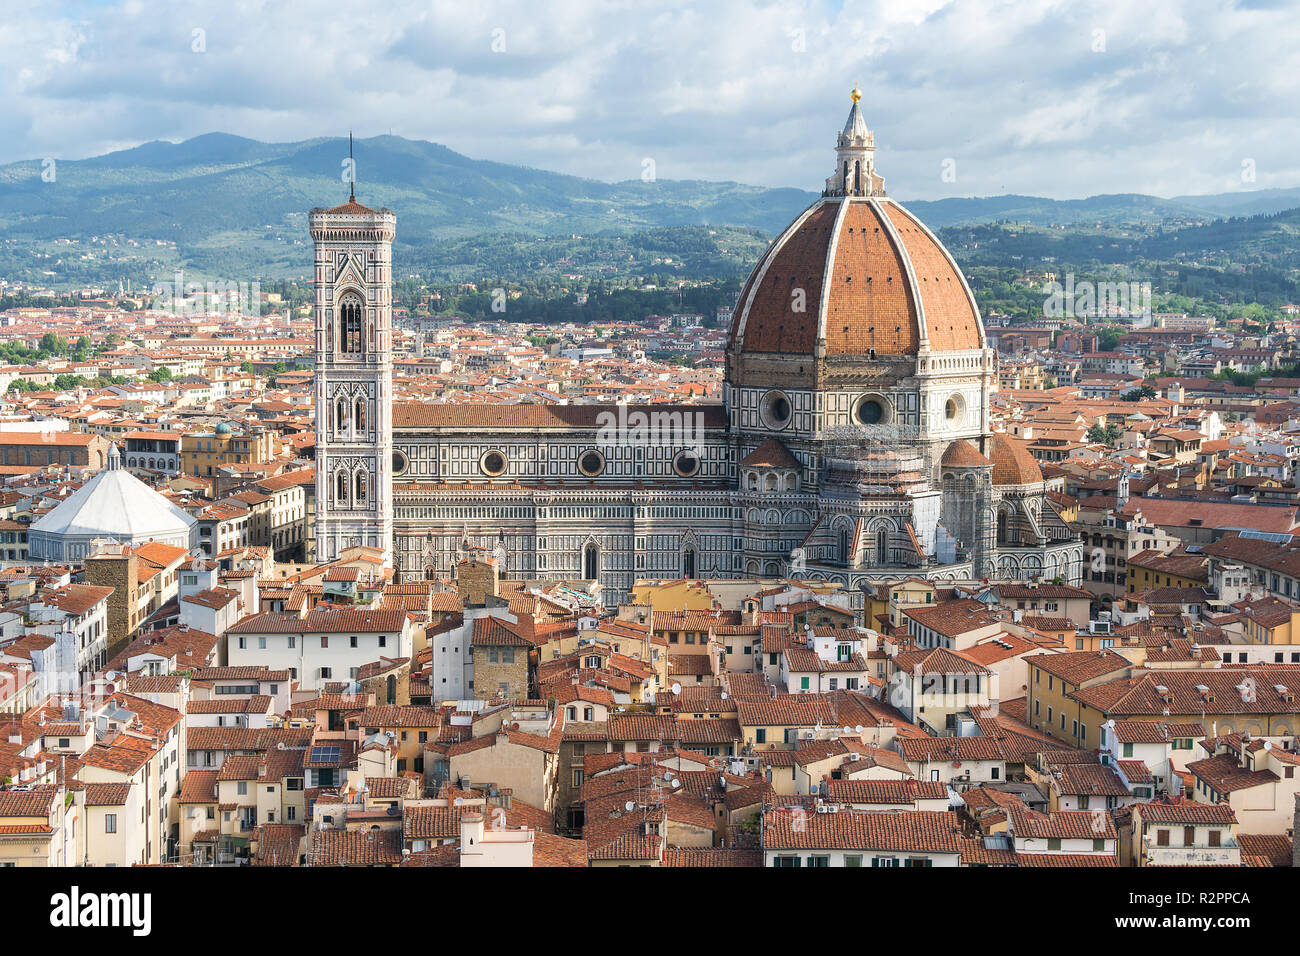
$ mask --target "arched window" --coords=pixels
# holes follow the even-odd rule
[[[335,497],[337,505],[346,505],[348,500],[348,476],[345,471],[339,470],[336,475],[336,493]]]
[[[855,161],[854,166],[854,193],[860,193],[862,189],[860,161]]]
[[[339,398],[336,404],[336,429],[341,432],[346,431],[349,419],[348,410],[348,402],[343,398]]]
[[[850,543],[849,530],[847,526],[842,526],[838,529],[837,550],[837,556],[838,560],[841,564],[848,565],[850,561]]]
[[[590,543],[585,547],[583,555],[583,570],[584,579],[589,580],[594,580],[598,578],[599,570],[599,550],[594,543]]]
[[[1008,513],[1005,511],[999,511],[997,518],[996,540],[999,545],[1008,544]]]
[[[696,578],[696,550],[689,548],[683,552],[682,567],[682,573],[684,578]]]
[[[882,529],[877,532],[876,541],[877,561],[879,565],[883,566],[888,564],[888,542],[889,534],[887,529]]]
[[[366,429],[366,400],[363,398],[357,398],[355,405],[355,427],[358,432],[364,432]]]
[[[363,351],[362,324],[362,312],[363,306],[360,297],[354,294],[346,294],[339,302],[339,332],[338,339],[340,353],[360,355]]]
[[[358,504],[364,504],[367,499],[368,473],[364,470],[360,470],[356,473],[355,480],[355,488],[354,501]]]

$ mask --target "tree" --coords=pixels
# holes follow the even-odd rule
[[[165,366],[160,366],[153,370],[146,376],[149,381],[156,383],[170,381],[173,377],[170,369]]]
[[[1133,402],[1156,397],[1156,391],[1152,386],[1146,384],[1124,393],[1121,397],[1121,401]]]
[[[68,351],[69,345],[68,340],[51,332],[47,332],[41,337],[38,348],[43,352],[54,355],[63,355]]]
[[[1117,423],[1106,425],[1098,422],[1087,430],[1087,440],[1092,443],[1099,443],[1113,446],[1123,436],[1123,427]]]

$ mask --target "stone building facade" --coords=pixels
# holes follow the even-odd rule
[[[721,405],[397,405],[385,430],[389,355],[367,357],[372,372],[341,384],[332,306],[347,284],[378,304],[372,321],[386,321],[386,269],[344,282],[347,259],[317,232],[317,416],[322,434],[337,434],[339,389],[371,388],[375,430],[322,444],[317,504],[323,559],[340,543],[382,543],[404,576],[446,574],[473,547],[494,553],[504,576],[597,579],[607,603],[623,602],[637,577],[793,576],[837,582],[854,591],[881,579],[1057,578],[1080,582],[1081,545],[1050,503],[1039,466],[1019,442],[992,431],[988,408],[997,370],[973,295],[950,254],[919,220],[886,196],[856,95],[836,148],[836,169],[821,196],[772,243],[751,272],[733,311]],[[372,475],[391,462],[392,513],[371,499],[361,513],[332,496],[336,456]],[[380,216],[391,236],[391,214],[351,204],[325,214],[341,234],[370,229]]]
[[[370,210],[351,199],[340,207],[312,210],[308,219],[314,245],[315,325],[316,503],[315,547],[317,561],[335,560],[348,546],[379,547],[390,561],[393,553],[392,437],[391,245],[397,220],[391,210]]]

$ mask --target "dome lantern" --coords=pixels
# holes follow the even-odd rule
[[[874,136],[868,128],[859,105],[862,95],[856,85],[850,95],[852,103],[848,117],[842,130],[838,135],[836,145],[836,171],[826,181],[823,196],[885,196],[883,177],[876,173],[874,163]]]

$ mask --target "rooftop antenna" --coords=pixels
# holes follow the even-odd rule
[[[351,130],[349,132],[349,170],[350,202],[355,202],[355,163],[353,157],[353,134]]]

